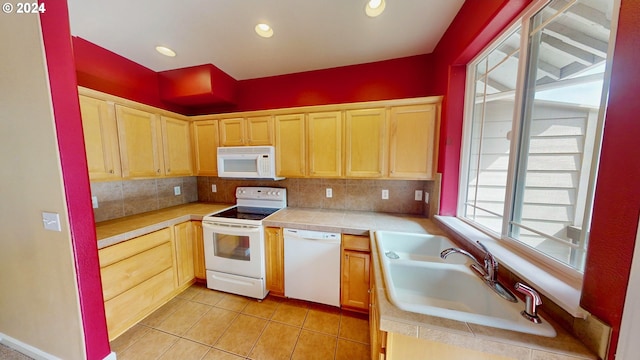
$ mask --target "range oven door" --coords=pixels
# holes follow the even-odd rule
[[[264,242],[263,227],[259,225],[247,225],[208,221],[203,221],[203,235],[205,255],[205,261],[206,269],[231,274],[255,278],[259,279],[264,278]]]

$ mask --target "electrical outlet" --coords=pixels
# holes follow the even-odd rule
[[[422,192],[423,194],[422,190],[415,190],[414,200],[415,199],[417,201],[421,201],[422,199]]]
[[[212,184],[211,186],[211,190],[214,194],[215,193],[217,192],[217,188],[216,184]]]
[[[97,196],[93,196],[91,197],[92,201],[92,208],[94,208],[94,209],[99,207],[98,199]]]
[[[332,198],[332,188],[326,188],[326,198]]]
[[[430,193],[426,192],[424,194],[425,203],[429,203],[429,194]]]
[[[383,189],[381,195],[382,199],[386,200],[389,199],[389,190],[387,189]]]
[[[181,187],[179,186],[175,186],[174,189],[174,195],[177,196],[181,195]]]

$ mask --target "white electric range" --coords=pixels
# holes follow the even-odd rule
[[[204,216],[202,221],[207,281],[208,288],[260,299],[264,299],[268,293],[265,282],[264,245],[264,228],[261,221],[274,212],[286,207],[286,188],[258,187],[237,187],[236,192],[236,206],[226,210]]]

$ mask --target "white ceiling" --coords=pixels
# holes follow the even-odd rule
[[[378,61],[428,53],[432,51],[462,5],[465,0],[386,0],[386,11],[377,18],[366,17],[364,10],[367,0],[187,0],[183,1],[169,0],[68,0],[72,34],[116,53],[155,71],[160,71],[211,63],[237,80],[248,79]],[[268,23],[275,30],[271,39],[260,38],[254,31],[255,25],[261,22]],[[177,52],[177,57],[169,58],[155,52],[157,44],[169,47]]]

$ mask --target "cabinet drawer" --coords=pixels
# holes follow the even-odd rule
[[[343,248],[346,250],[350,250],[370,252],[370,240],[369,236],[365,236],[353,235],[343,234]]]
[[[132,239],[115,245],[104,248],[99,250],[99,260],[101,268],[105,267],[121,260],[155,247],[165,242],[169,242],[171,239],[171,233],[169,227],[161,230]]]
[[[173,269],[168,269],[131,289],[105,302],[105,311],[109,336],[109,339],[112,340],[121,334],[171,297],[174,289],[174,273]]]
[[[106,301],[143,282],[163,271],[172,267],[172,251],[170,241],[105,267],[101,269],[101,273],[104,299]]]

